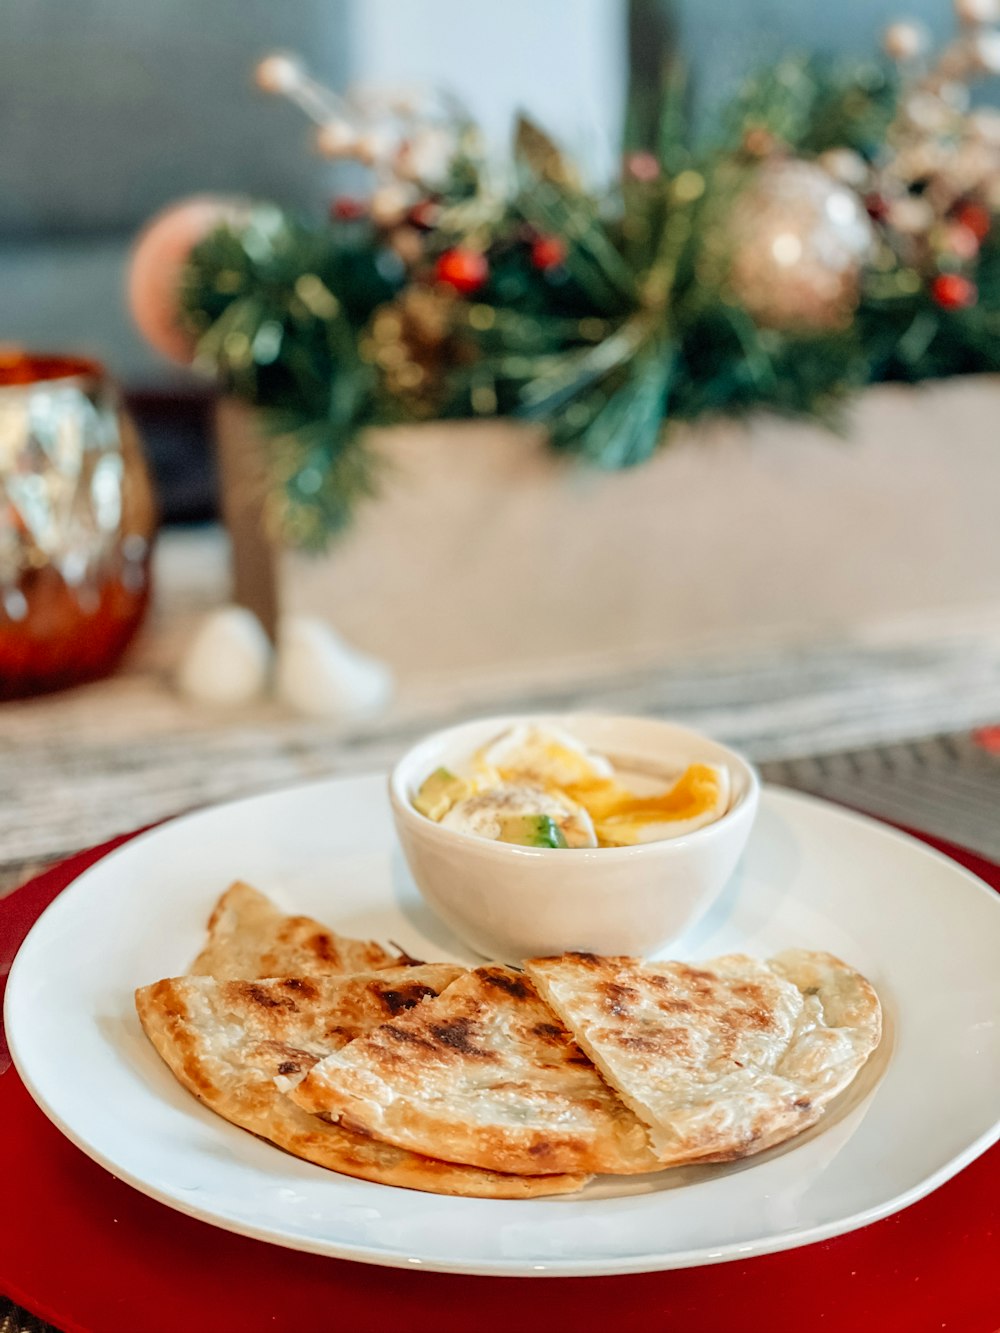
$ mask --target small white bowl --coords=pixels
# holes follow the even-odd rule
[[[684,727],[643,718],[580,714],[492,717],[439,731],[422,740],[401,759],[390,776],[389,788],[396,829],[413,878],[427,902],[465,943],[484,956],[515,963],[529,957],[581,950],[614,955],[650,956],[691,928],[722,892],[747,842],[758,804],[759,785],[755,770],[737,753]],[[698,760],[726,766],[732,792],[729,810],[716,821],[678,838],[619,848],[539,849],[497,842],[443,827],[418,812],[411,803],[422,782],[440,766],[460,769],[477,749],[514,726],[524,722],[559,727],[613,761],[617,768],[675,772]]]

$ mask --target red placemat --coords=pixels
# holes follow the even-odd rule
[[[932,1195],[893,1217],[835,1240],[749,1261],[655,1274],[583,1279],[478,1278],[380,1268],[299,1253],[236,1236],[180,1215],[123,1184],[71,1146],[35,1107],[12,1067],[0,1075],[0,1292],[70,1333],[327,1333],[367,1333],[403,1327],[422,1333],[490,1333],[491,1329],[585,1333],[592,1329],[647,1333],[912,1333],[996,1333],[1000,1325],[1000,1144]],[[44,907],[74,878],[118,842],[73,857],[0,902],[0,987],[19,943]],[[1000,890],[1000,867],[928,837],[930,842]]]

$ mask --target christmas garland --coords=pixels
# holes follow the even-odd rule
[[[339,196],[323,221],[305,222],[271,205],[254,206],[196,246],[187,267],[181,301],[202,365],[262,412],[273,482],[271,513],[285,540],[299,548],[321,548],[374,488],[376,465],[366,428],[429,418],[506,416],[543,423],[553,446],[609,470],[648,460],[671,422],[764,409],[838,424],[845,397],[867,383],[1000,369],[1000,112],[968,109],[968,86],[977,73],[1000,70],[1000,34],[988,25],[994,0],[959,0],[960,34],[932,63],[917,25],[896,23],[885,34],[886,61],[847,67],[806,60],[784,62],[752,81],[726,111],[710,143],[693,144],[683,115],[684,89],[670,78],[654,116],[633,112],[620,182],[596,194],[540,128],[520,121],[510,166],[501,174],[479,149],[474,128],[454,108],[344,102],[316,83],[289,57],[269,57],[258,69],[261,86],[292,97],[317,120],[320,151],[366,162],[376,186],[366,200]]]

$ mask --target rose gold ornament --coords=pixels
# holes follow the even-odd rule
[[[768,327],[820,329],[841,327],[849,322],[858,300],[861,266],[872,250],[874,233],[860,196],[836,182],[818,165],[792,158],[764,164],[737,199],[727,226],[727,238],[732,253],[729,276],[731,291],[757,323]]]
[[[129,306],[135,323],[150,345],[167,358],[187,365],[194,355],[195,337],[181,323],[179,299],[182,274],[193,248],[213,230],[225,224],[238,225],[248,217],[249,203],[242,199],[205,195],[177,202],[151,218],[135,241],[129,263],[127,282]]]
[[[923,26],[915,22],[901,21],[890,25],[884,30],[882,43],[883,49],[888,56],[895,61],[904,62],[913,60],[925,52],[929,45],[929,35]]]

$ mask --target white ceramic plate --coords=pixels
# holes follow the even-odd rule
[[[679,1170],[642,1178],[606,1178],[573,1197],[519,1202],[445,1198],[343,1178],[284,1154],[206,1111],[174,1081],[142,1034],[131,1003],[134,986],[184,971],[199,948],[208,909],[231,878],[244,877],[287,905],[326,920],[342,932],[393,940],[425,958],[463,958],[463,953],[418,899],[395,843],[383,778],[374,777],[317,783],[196,813],[140,837],[93,866],[45,912],[22,947],[9,980],[5,1018],[15,1064],[42,1109],[73,1142],[116,1175],[174,1208],[225,1228],[290,1247],[381,1264],[486,1274],[609,1274],[697,1265],[780,1250],[848,1231],[898,1210],[944,1182],[1000,1137],[1000,896],[950,862],[886,828],[812,799],[772,790],[766,794],[744,861],[721,900],[673,954],[697,959],[736,949],[763,955],[794,945],[832,950],[866,973],[881,995],[886,1017],[884,1041],[854,1084],[818,1126],[779,1148],[737,1164]]]

